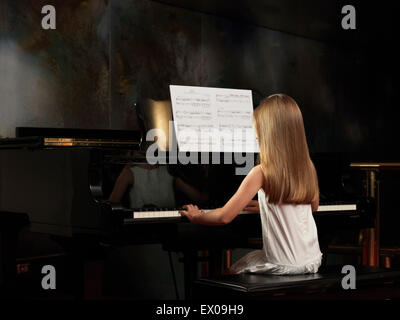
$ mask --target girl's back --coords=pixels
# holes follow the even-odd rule
[[[258,193],[258,198],[262,225],[263,245],[263,249],[252,252],[242,258],[232,266],[231,271],[235,273],[246,272],[255,272],[277,274],[294,274],[313,273],[317,272],[321,262],[322,255],[320,251],[316,226],[312,213],[310,204],[273,204],[268,202],[268,198],[261,188]]]
[[[309,156],[302,115],[297,103],[290,97],[284,94],[274,94],[263,100],[254,111],[254,125],[260,148],[259,156],[261,169],[263,173],[263,186],[258,192],[258,198],[263,230],[263,249],[246,257],[233,267],[236,272],[250,271],[257,272],[267,272],[279,274],[296,273],[313,273],[317,271],[321,263],[321,254],[319,246],[317,230],[312,213],[312,205],[315,211],[319,201],[318,179],[315,168]]]

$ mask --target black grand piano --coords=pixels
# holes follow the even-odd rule
[[[19,127],[16,131],[16,138],[0,139],[1,178],[0,211],[12,213],[26,213],[29,217],[31,231],[50,235],[67,249],[83,259],[88,252],[93,252],[93,248],[102,245],[112,246],[147,243],[162,243],[165,250],[183,252],[185,269],[185,295],[190,298],[192,281],[197,273],[198,250],[207,250],[211,252],[209,261],[215,274],[221,271],[221,251],[226,249],[257,246],[257,239],[261,237],[260,221],[257,214],[243,212],[231,223],[225,226],[209,227],[190,224],[178,214],[180,205],[193,201],[185,194],[176,189],[176,184],[171,185],[174,189],[174,206],[164,207],[146,203],[139,208],[129,200],[129,189],[119,203],[109,202],[109,196],[120,173],[123,168],[139,166],[147,163],[145,158],[134,152],[142,149],[142,131],[63,129]],[[243,178],[234,174],[235,165],[192,165],[166,164],[168,174],[174,179],[179,178],[208,196],[202,206],[206,210],[222,206],[235,191]],[[348,224],[366,227],[372,224],[373,204],[367,199],[357,199],[345,193],[340,185],[331,189],[324,195],[321,189],[321,204],[315,216],[318,225],[332,227]],[[163,197],[164,190],[153,191],[152,197]],[[148,181],[137,176],[135,183],[146,185]],[[318,170],[321,158],[314,158]]]

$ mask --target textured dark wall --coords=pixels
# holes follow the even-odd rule
[[[16,126],[72,127],[77,128],[108,128],[110,108],[109,87],[109,36],[107,1],[100,0],[90,1],[78,1],[74,0],[64,1],[24,0],[14,1],[1,1],[0,61],[0,136],[14,136]],[[41,26],[41,8],[49,3],[56,7],[57,30],[43,30]]]
[[[386,14],[377,16],[372,9],[356,1],[358,31],[345,31],[340,28],[340,6],[334,1],[328,1],[326,6],[308,1],[300,6],[294,2],[256,1],[251,5],[240,0],[234,8],[226,1],[213,2],[207,1],[92,0],[46,1],[21,0],[17,1],[6,0],[1,2],[0,28],[0,136],[13,136],[15,126],[35,126],[128,129],[138,128],[133,104],[143,98],[164,99],[169,97],[168,84],[177,84],[253,89],[255,103],[263,96],[278,92],[285,92],[296,99],[303,111],[311,152],[367,152],[370,158],[393,158],[393,142],[398,136],[394,119],[394,72],[390,67],[396,60],[390,48],[393,35],[393,12],[386,10]],[[57,9],[57,30],[43,30],[41,26],[41,6],[52,3]]]
[[[129,105],[136,100],[143,98],[162,99],[169,98],[168,85],[175,84],[252,89],[255,93],[255,100],[275,92],[285,92],[293,96],[303,108],[304,116],[309,128],[311,149],[317,151],[331,151],[333,142],[333,117],[335,110],[335,93],[333,73],[337,68],[338,61],[345,59],[343,53],[320,42],[258,27],[253,26],[198,12],[149,1],[112,1],[112,10],[112,54],[112,93],[113,109],[122,108],[116,117],[125,112],[129,114]]]

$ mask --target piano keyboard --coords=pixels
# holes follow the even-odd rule
[[[125,224],[126,223],[143,220],[151,220],[177,218],[182,218],[178,210],[160,210],[153,211],[149,210],[143,211],[138,211],[134,210],[129,213],[129,216],[124,219]],[[317,212],[322,212],[326,213],[330,212],[334,213],[335,212],[353,212],[357,210],[357,204],[333,204],[331,205],[320,205]],[[254,212],[246,211],[241,211],[238,215],[250,214],[254,214]],[[205,213],[214,210],[212,209],[203,209]]]
[[[355,204],[336,204],[332,205],[320,205],[318,208],[317,212],[324,212],[333,211],[331,212],[338,211],[356,211],[357,209],[357,205]]]

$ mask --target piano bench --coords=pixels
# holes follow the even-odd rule
[[[343,282],[348,285],[349,272],[340,273],[343,266],[328,266],[326,267],[321,267],[318,273],[314,274],[296,275],[281,275],[251,274],[251,273],[232,275],[224,275],[212,278],[201,278],[193,282],[193,299],[196,300],[273,300],[318,300],[341,299],[372,299],[377,300],[396,299],[400,299],[400,269],[384,269],[375,267],[359,266],[355,266],[355,289],[349,288],[345,290],[342,286],[342,279],[346,277]]]

